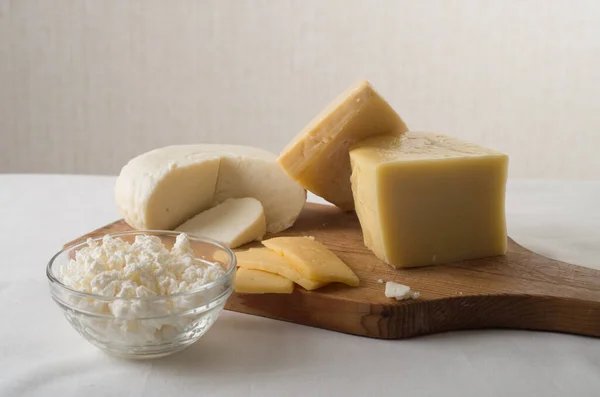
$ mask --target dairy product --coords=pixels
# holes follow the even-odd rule
[[[319,282],[305,278],[296,268],[292,263],[282,256],[267,248],[252,248],[246,251],[236,253],[237,265],[242,268],[258,270],[277,274],[290,280],[308,290],[314,290],[328,284],[327,282]]]
[[[208,237],[218,241],[231,248],[235,248],[250,242],[262,239],[266,231],[266,221],[261,202],[253,198],[249,198],[231,199],[231,198],[218,205],[197,215],[176,228],[176,230],[190,234]]]
[[[408,132],[399,136],[382,136],[369,139],[355,145],[350,153],[352,165],[352,186],[358,215],[363,233],[365,245],[373,251],[379,259],[397,268],[438,264],[504,254],[507,247],[505,212],[505,190],[509,157],[501,153],[439,134]]]
[[[346,264],[327,248],[312,237],[277,237],[262,241],[263,245],[284,257],[284,259],[293,265],[297,271],[305,278],[319,282],[341,282],[351,286],[359,286],[359,280],[357,276]]]
[[[89,238],[87,245],[77,251],[74,258],[60,267],[58,278],[66,287],[89,294],[98,295],[97,299],[71,296],[71,304],[81,310],[101,317],[84,317],[79,322],[87,327],[87,332],[102,335],[101,340],[114,340],[123,343],[137,344],[142,343],[150,344],[159,342],[185,330],[192,323],[199,320],[199,316],[179,316],[178,314],[202,306],[195,297],[178,294],[195,290],[222,277],[225,273],[222,267],[196,259],[187,234],[180,234],[169,251],[157,236],[137,235],[133,244],[107,235],[100,242]]]
[[[306,198],[306,192],[300,185],[289,178],[277,164],[275,155],[262,149],[244,146],[203,144],[170,146],[151,151],[134,158],[122,169],[115,186],[115,201],[125,221],[135,229],[149,229],[168,230],[173,229],[203,211],[230,198],[252,197],[260,201],[264,209],[268,232],[275,233],[292,226],[303,206]]]
[[[253,269],[243,268],[238,268],[236,274],[234,286],[235,292],[240,293],[258,294],[271,293],[286,293],[288,294],[293,292],[294,285],[292,281],[286,278],[276,274]]]
[[[420,294],[419,292],[410,291],[412,289],[408,286],[390,281],[386,283],[385,288],[385,296],[391,298],[395,298],[396,300],[415,299],[419,298]]]
[[[88,238],[87,245],[76,252],[75,258],[60,268],[60,281],[68,287],[83,292],[108,297],[132,298],[174,294],[192,290],[215,280],[224,274],[222,267],[211,267],[195,260],[188,236],[182,233],[178,236],[171,251],[167,250],[159,237],[139,234],[131,245],[120,238],[114,238],[108,235],[103,238],[101,244],[94,240]]]
[[[407,128],[403,121],[391,107],[374,89],[368,81],[360,81],[350,87],[333,101],[302,130],[283,150],[277,161],[289,175],[307,189],[345,210],[352,210],[354,206],[350,182],[351,169],[348,151],[350,146],[366,138],[383,134],[405,132]]]

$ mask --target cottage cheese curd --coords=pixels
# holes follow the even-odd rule
[[[170,296],[184,292],[192,291],[221,277],[225,272],[221,266],[196,259],[188,237],[184,232],[178,235],[172,249],[168,250],[158,236],[138,235],[132,244],[106,234],[100,243],[96,240],[89,239],[86,246],[77,251],[74,258],[60,268],[58,278],[65,286],[82,292],[98,295],[97,299],[74,297],[73,305],[86,313],[103,315],[96,318],[83,317],[80,321],[84,331],[99,340],[107,339],[126,344],[153,344],[162,342],[198,325],[203,319],[201,313],[184,314],[206,303],[202,297],[192,295]]]
[[[132,245],[119,238],[113,238],[107,234],[100,245],[96,240],[88,239],[87,246],[77,251],[75,259],[60,268],[60,277],[63,284],[79,291],[109,297],[129,298],[176,294],[195,289],[220,277],[225,272],[219,267],[210,267],[195,260],[188,236],[183,233],[178,235],[171,251],[166,249],[158,236],[138,235]]]

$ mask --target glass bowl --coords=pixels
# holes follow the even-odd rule
[[[236,265],[235,255],[229,248],[211,239],[188,235],[196,261],[207,266],[221,266],[225,273],[215,280],[193,290],[171,295],[163,295],[140,298],[127,298],[109,297],[77,291],[64,285],[59,279],[60,267],[71,260],[79,249],[87,246],[86,241],[65,247],[50,259],[46,271],[52,298],[62,310],[67,320],[81,335],[95,346],[112,354],[127,358],[154,358],[168,355],[183,350],[199,339],[215,322],[232,292]],[[159,237],[168,250],[172,247],[179,232],[146,230],[108,234],[114,238],[119,238],[131,244],[139,234]],[[91,239],[101,245],[103,236]]]

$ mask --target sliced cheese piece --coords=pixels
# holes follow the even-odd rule
[[[370,139],[357,144],[350,152],[352,164],[352,186],[356,203],[356,211],[362,228],[365,244],[383,261],[397,268],[438,264],[504,254],[507,248],[505,213],[505,190],[508,166],[508,156],[498,152],[442,135],[430,133],[409,132],[399,136],[383,136]]]
[[[258,294],[271,293],[286,293],[288,294],[293,292],[294,284],[292,281],[279,275],[259,270],[244,268],[238,268],[236,272],[234,287],[235,292],[240,293]]]
[[[297,135],[284,149],[278,159],[279,163],[286,172],[308,190],[345,210],[352,210],[354,205],[350,182],[351,170],[348,151],[350,146],[366,138],[383,134],[405,132],[407,128],[403,121],[391,107],[374,89],[368,81],[360,81],[350,87],[332,102]]]
[[[246,251],[236,253],[237,265],[242,268],[260,270],[277,274],[290,280],[301,286],[307,290],[312,290],[323,287],[329,283],[325,282],[318,282],[306,278],[296,270],[295,266],[288,261],[282,256],[267,248],[252,248]]]
[[[253,241],[260,241],[266,232],[266,223],[262,205],[257,199],[251,198],[247,198],[233,199],[231,198],[218,205],[197,215],[179,226],[176,230],[190,234],[208,237],[218,241],[232,249]]]
[[[312,237],[277,237],[261,242],[268,248],[283,256],[288,261],[294,265],[296,269],[303,277],[320,282],[341,282],[351,286],[359,286],[359,280],[355,273],[331,251]]]
[[[292,225],[303,207],[307,195],[302,187],[287,176],[276,163],[276,155],[261,149],[243,146],[205,144],[207,145],[185,145],[165,147],[148,152],[133,159],[122,169],[115,186],[115,199],[121,213],[126,222],[135,229],[172,229],[205,210],[230,198],[252,197],[258,199],[263,206],[267,224],[267,231],[274,233],[284,230]]]
[[[405,285],[393,282],[386,282],[385,291],[385,296],[389,298],[395,298],[396,300],[415,299],[419,298],[420,294],[421,293],[412,291],[410,287]]]

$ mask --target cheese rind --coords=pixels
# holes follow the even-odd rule
[[[295,266],[296,270],[304,277],[308,279],[323,282],[341,282],[351,286],[359,286],[359,280],[356,274],[340,259],[331,251],[312,237],[277,237],[262,241],[263,245],[281,255],[288,261]]]
[[[151,151],[136,157],[123,167],[115,184],[115,201],[125,221],[135,229],[172,229],[203,210],[211,207],[218,175],[220,157],[215,152],[199,152],[194,156],[189,156],[190,150],[183,146],[173,146]]]
[[[218,241],[232,249],[253,241],[259,241],[266,234],[266,221],[262,205],[257,199],[251,198],[241,198],[239,199],[228,199],[218,205],[195,216],[176,228],[175,230],[198,236],[203,236],[211,238]]]
[[[303,207],[307,194],[300,185],[289,178],[276,163],[276,156],[270,152],[257,148],[243,146],[205,144],[207,145],[184,145],[164,147],[143,154],[131,160],[121,171],[115,187],[115,201],[126,222],[136,229],[172,229],[205,210],[230,198],[253,197],[260,201],[264,209],[268,232],[274,233],[284,230],[292,225]]]
[[[399,116],[391,107],[374,89],[368,81],[360,81],[347,89],[332,102],[299,133],[283,150],[277,161],[289,175],[307,189],[345,210],[352,210],[354,205],[350,182],[351,167],[348,152],[351,145],[366,138],[383,134],[407,132],[407,127]]]
[[[508,157],[504,154],[442,135],[429,133],[408,132],[400,136],[382,136],[366,140],[354,146],[350,153],[353,171],[351,178],[357,213],[363,233],[365,245],[373,251],[378,258],[395,267],[411,267],[445,263],[498,255],[506,253],[507,243],[505,215],[505,191],[508,168]]]
[[[237,268],[234,284],[234,289],[236,293],[260,294],[269,293],[284,293],[288,294],[293,292],[294,284],[292,281],[279,275],[259,270],[244,268]]]
[[[277,274],[290,280],[308,290],[312,290],[320,288],[328,284],[328,282],[320,282],[307,279],[298,272],[293,264],[288,261],[282,256],[267,248],[252,248],[246,251],[236,253],[237,263],[238,267],[264,271]]]

